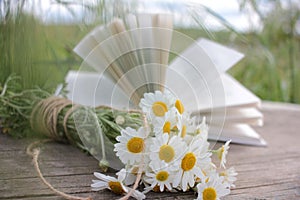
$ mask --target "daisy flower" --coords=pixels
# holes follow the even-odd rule
[[[153,189],[158,189],[159,187],[159,191],[162,192],[167,188],[170,192],[172,189],[172,188],[171,184],[173,179],[174,173],[172,172],[170,167],[163,161],[158,161],[153,164],[151,168],[153,170],[146,172],[144,180],[152,186],[149,186]]]
[[[223,177],[224,177],[224,182],[226,182],[231,186],[229,187],[233,187],[234,189],[235,185],[233,183],[237,180],[236,176],[239,174],[235,171],[234,167],[230,167],[230,168],[223,171],[218,174]]]
[[[156,136],[157,136],[163,133],[168,133],[169,135],[174,127],[176,127],[177,121],[177,117],[175,108],[173,108],[168,112],[166,113],[164,117],[160,117],[155,119],[153,122],[153,130]]]
[[[230,192],[230,190],[228,188],[228,184],[224,183],[223,180],[224,179],[223,177],[219,177],[217,173],[215,173],[212,175],[207,179],[209,181],[202,182],[198,184],[197,185],[197,189],[198,195],[197,200],[220,200],[220,196],[221,197],[228,195]]]
[[[121,136],[119,136],[115,139],[119,142],[114,145],[115,147],[114,151],[116,151],[116,154],[124,164],[128,164],[133,165],[133,164],[141,162],[146,146],[146,139],[148,135],[148,131],[147,129],[142,127],[137,130],[127,127],[126,129],[122,129],[121,132]]]
[[[163,93],[159,91],[155,91],[155,93],[146,93],[144,94],[144,98],[142,98],[139,105],[142,110],[147,116],[149,120],[149,121],[153,121],[156,117],[164,117],[167,112],[174,106],[175,101],[173,95],[169,92],[165,92]]]
[[[125,176],[124,175],[120,173],[126,173],[125,178],[121,181],[127,186],[133,185],[136,179],[136,175],[134,173],[133,174],[131,170],[123,169],[116,173],[117,176],[123,176],[121,175]],[[136,169],[136,174],[138,171],[138,169]]]
[[[206,123],[206,117],[203,117],[201,124],[197,126],[196,131],[195,133],[201,135],[206,141],[208,137],[208,130],[209,128],[207,124]]]
[[[152,139],[152,143],[150,147],[150,165],[157,162],[162,161],[166,162],[168,165],[172,165],[176,168],[178,168],[180,164],[180,161],[184,153],[187,149],[187,147],[185,143],[180,137],[176,136],[169,136],[169,134],[163,134]]]
[[[189,145],[187,152],[186,152],[181,161],[180,169],[178,171],[175,175],[174,181],[173,184],[174,187],[180,186],[181,187],[183,191],[187,191],[188,187],[194,187],[195,181],[195,180],[199,178],[203,181],[204,175],[201,169],[207,167],[208,164],[209,166],[211,162],[210,155],[211,157],[211,153],[208,152],[208,146],[207,141],[203,140],[199,135],[193,137],[193,139]]]
[[[180,118],[179,116],[177,124],[178,132],[178,136],[182,136],[180,137],[184,138],[186,137],[188,133],[192,133],[195,132],[196,126],[194,125],[195,123],[195,118],[189,118],[191,117],[187,114],[182,114],[184,115],[180,115]]]
[[[229,145],[231,141],[231,140],[227,141],[224,146],[223,144],[222,147],[219,148],[216,152],[217,155],[220,161],[220,167],[222,166],[225,170],[226,166],[225,168],[226,160],[226,156],[230,147]]]
[[[201,168],[201,170],[203,174],[205,177],[205,179],[201,179],[197,177],[196,180],[197,183],[204,181],[208,181],[208,177],[209,177],[213,174],[217,173],[216,170],[216,165],[215,167],[214,163],[211,162],[211,163]]]
[[[126,172],[125,169],[123,169],[118,173],[118,177],[117,178],[105,175],[100,173],[94,172],[94,175],[100,180],[93,180],[93,182],[91,185],[93,191],[97,191],[105,189],[109,189],[110,190],[116,194],[120,195],[124,195],[130,191],[131,189],[123,184],[123,182],[126,176]],[[145,199],[145,195],[142,193],[136,190],[135,190],[132,195],[132,197],[133,197],[140,200],[141,199]]]

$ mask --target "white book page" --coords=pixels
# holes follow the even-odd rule
[[[243,86],[228,75],[224,75],[224,72],[230,68],[240,60],[243,58],[243,54],[206,39],[200,39],[185,50],[171,63],[167,73],[166,87],[178,96],[183,102],[187,109],[192,112],[202,111],[203,112],[211,112],[213,108],[214,111],[218,109],[223,110],[228,107],[252,107],[259,106],[260,100]]]
[[[73,50],[76,53],[83,59],[88,56],[88,55],[92,50],[93,49],[97,46],[97,40],[91,36],[93,35],[93,34],[99,30],[97,29],[101,29],[105,26],[99,26],[94,29],[81,40],[76,46]]]
[[[259,108],[261,104],[261,100],[255,95],[231,76],[227,74],[222,74],[221,77],[223,83],[225,94],[226,102],[226,106],[227,108],[240,107],[255,107]]]
[[[189,65],[195,68],[208,82],[213,81],[217,78],[220,73],[224,73],[233,66],[244,57],[244,55],[234,50],[204,38],[200,38],[186,49],[176,58],[170,64],[170,68],[177,70],[182,73],[184,68],[189,68]]]
[[[110,106],[119,109],[130,108],[134,106],[129,102],[129,97],[116,85],[114,83],[110,78],[101,75],[101,79],[99,74],[92,72],[85,72],[69,71],[65,79],[67,83],[67,87],[66,89],[70,92],[67,94],[67,98],[70,99],[75,103],[83,105],[88,106],[96,107],[101,105]]]
[[[195,115],[200,112],[209,112],[216,111],[220,110],[224,112],[224,108],[228,109],[236,107],[255,107],[260,108],[260,99],[251,92],[237,81],[230,76],[231,75],[223,74],[219,75],[219,78],[214,81],[210,82],[205,82],[205,80],[199,80],[202,76],[198,76],[191,70],[182,75],[173,71],[168,70],[169,76],[167,76],[167,80],[166,84],[168,89],[174,93],[177,97],[181,99],[187,110]],[[194,73],[193,77],[189,75],[184,75],[188,73]]]
[[[165,86],[179,98],[183,101],[184,105],[189,109],[198,110],[201,108],[196,104],[201,101],[200,94],[205,90],[209,89],[207,86],[209,83],[215,81],[219,76],[219,72],[207,54],[203,49],[198,43],[194,43],[188,48],[175,58],[168,68]],[[220,79],[218,84],[221,85]]]
[[[208,122],[210,122],[210,125],[222,125],[223,123],[228,124],[240,124],[242,123],[255,126],[262,126],[263,124],[263,115],[260,111],[255,108],[237,108],[233,109],[226,109],[226,112],[224,116],[224,112],[216,112],[212,113],[208,112],[202,112],[201,111],[200,116],[205,116]]]
[[[161,65],[160,70],[156,72],[155,76],[157,77],[161,77],[158,81],[160,82],[156,82],[160,84],[158,88],[163,91],[163,89],[162,85],[165,83],[166,71],[166,67],[168,66],[169,56],[169,52],[171,45],[172,36],[173,28],[172,15],[162,14],[158,14],[160,15],[155,15],[153,19],[153,27],[156,27],[153,29],[154,47],[156,49],[153,49],[154,57],[154,63],[157,63]]]
[[[209,131],[208,138],[212,140],[225,141],[232,140],[232,143],[236,143],[243,144],[259,146],[266,146],[267,144],[265,140],[254,130],[248,125],[244,124],[237,124],[239,125],[226,126],[222,129],[219,128],[221,127],[210,126]],[[222,131],[221,135],[220,133],[221,129]]]
[[[200,45],[210,58],[215,65],[220,73],[226,72],[229,69],[242,59],[244,56],[243,54],[239,52],[219,44],[210,40],[203,38],[197,40],[198,45]],[[189,47],[193,49],[193,46]]]

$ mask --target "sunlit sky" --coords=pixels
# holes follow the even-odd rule
[[[139,2],[141,6],[137,9],[141,11],[152,12],[164,12],[165,8],[170,8],[176,11],[175,16],[182,21],[185,20],[185,25],[189,25],[189,23],[184,16],[184,8],[183,3],[194,3],[201,4],[209,8],[214,11],[221,16],[231,24],[239,31],[246,31],[251,29],[258,30],[262,28],[260,23],[259,18],[249,7],[246,12],[240,12],[239,7],[238,0],[228,0],[224,1],[216,0],[153,0],[141,0],[137,2]],[[69,6],[69,10],[64,6],[56,3],[52,0],[30,0],[32,2],[27,5],[28,9],[34,8],[36,15],[45,23],[75,23],[81,21],[84,16],[85,18],[88,12],[84,12],[81,5],[75,5]],[[209,25],[209,28],[215,29],[219,29],[223,26],[210,15],[200,15],[204,18],[205,23]],[[97,0],[82,0],[83,3],[95,3]],[[268,10],[267,2],[262,9]],[[70,10],[77,14],[73,15],[71,14]],[[125,2],[130,2],[130,0],[125,0]]]

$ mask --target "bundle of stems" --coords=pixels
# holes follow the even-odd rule
[[[39,88],[28,89],[24,90],[21,86],[19,77],[13,75],[8,78],[4,84],[0,84],[0,126],[2,132],[18,138],[29,137],[49,137],[56,141],[60,141],[73,144],[91,153],[92,149],[87,146],[94,147],[103,145],[102,135],[98,134],[99,130],[109,142],[113,144],[116,142],[115,138],[119,135],[122,128],[128,127],[137,128],[142,125],[142,114],[138,111],[133,111],[117,110],[110,107],[102,106],[95,108],[74,104],[69,100],[63,97],[64,91],[63,89],[59,97]],[[88,146],[83,140],[91,143]]]

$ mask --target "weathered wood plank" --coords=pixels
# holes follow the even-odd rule
[[[265,116],[265,125],[257,129],[268,143],[268,147],[264,148],[238,145],[232,144],[228,158],[228,165],[234,165],[239,174],[235,189],[225,199],[274,199],[278,200],[285,199],[300,199],[300,149],[299,145],[300,137],[300,106],[289,105],[285,104],[269,104],[263,104],[263,112]],[[93,172],[98,170],[98,161],[75,148],[69,145],[57,143],[50,143],[43,146],[40,158],[40,167],[46,179],[56,188],[67,193],[85,197],[90,196],[96,199],[115,199],[119,197],[107,191],[100,192],[91,192],[90,187]],[[0,134],[0,199],[23,199],[27,200],[31,199],[35,200],[39,199],[52,200],[61,198],[54,195],[41,181],[37,176],[32,164],[31,159],[26,153],[26,147],[30,144],[31,140],[16,140],[2,134]],[[149,199],[192,199],[196,197],[192,191],[187,193],[150,193]]]

